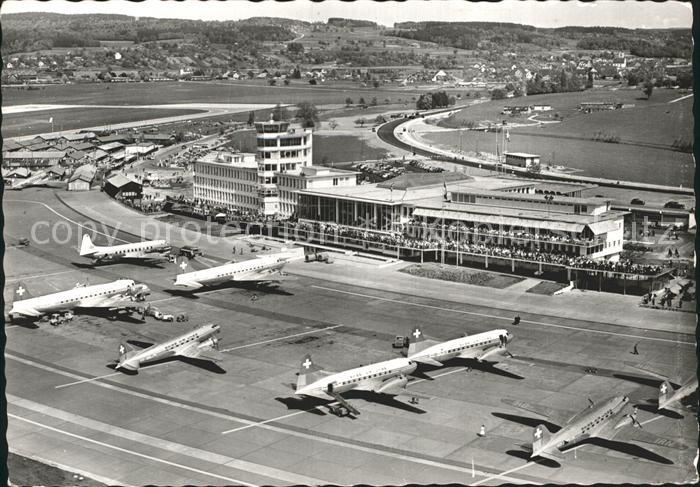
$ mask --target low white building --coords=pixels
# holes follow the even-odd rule
[[[255,159],[255,154],[249,153],[242,153],[220,152],[210,152],[194,163],[194,198],[205,204],[215,207],[250,211],[255,213],[259,210],[258,181],[258,164]]]
[[[312,166],[294,171],[276,173],[277,179],[277,185],[279,193],[279,215],[284,218],[288,218],[296,214],[300,190],[355,186],[357,185],[357,176],[359,172],[343,170],[319,166]]]

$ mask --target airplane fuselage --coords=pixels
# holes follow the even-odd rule
[[[206,342],[215,334],[219,332],[220,326],[218,325],[209,324],[159,344],[156,344],[133,355],[126,359],[119,362],[116,368],[123,368],[131,370],[135,370],[139,368],[141,364],[170,357],[176,355],[178,351],[193,346],[205,346],[209,344],[214,345],[212,341]]]
[[[502,336],[508,337],[508,340],[513,337],[505,330],[492,330],[490,331],[451,340],[433,345],[419,352],[409,354],[407,358],[411,359],[415,359],[419,357],[425,357],[442,362],[457,357],[470,358],[477,358],[485,351],[494,348],[502,346]]]
[[[171,246],[164,240],[155,240],[157,241],[140,242],[108,247],[96,247],[93,252],[83,254],[83,256],[91,258],[95,260],[104,260],[126,258],[152,258],[159,257],[163,254],[171,250]]]
[[[199,287],[207,285],[216,285],[231,281],[250,281],[263,280],[263,274],[269,272],[281,269],[286,262],[275,256],[264,256],[262,257],[241,262],[226,264],[197,271],[190,272],[177,275],[175,282],[175,286]]]
[[[39,316],[58,311],[62,311],[82,307],[86,308],[97,307],[113,307],[124,301],[125,296],[137,286],[133,280],[121,279],[110,283],[78,287],[69,290],[13,302],[9,315],[32,316]],[[143,291],[147,290],[146,286],[141,285]]]
[[[375,390],[377,384],[397,376],[409,374],[415,370],[417,364],[405,358],[399,358],[348,370],[323,377],[307,385],[297,389],[296,394],[301,395],[312,395],[314,396],[323,395],[328,389],[329,384],[332,384],[333,391],[339,393],[346,392],[350,390]]]

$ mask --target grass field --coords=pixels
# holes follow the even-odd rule
[[[376,159],[380,159],[389,154],[387,151],[367,145],[365,141],[357,137],[347,135],[327,136],[315,135],[313,145],[313,163],[320,165],[329,165],[333,163]]]
[[[451,266],[443,266],[439,264],[431,263],[425,264],[414,264],[399,270],[402,272],[416,276],[442,280],[496,288],[501,289],[522,281],[525,278],[504,275],[500,274],[473,270]]]
[[[43,87],[39,90],[25,90],[14,88],[2,88],[2,106],[42,103],[59,104],[116,104],[131,105],[199,102],[216,103],[267,103],[290,103],[295,104],[306,101],[316,104],[344,104],[347,96],[356,101],[363,96],[368,103],[375,95],[380,101],[388,97],[415,96],[415,92],[395,87],[361,88],[358,83],[351,82],[312,86],[305,80],[293,80],[289,86],[268,86],[266,81],[248,81],[174,82],[128,83],[119,84],[95,83],[65,85],[54,85]]]
[[[112,109],[96,108],[69,108],[65,109],[40,111],[4,115],[2,121],[2,137],[12,137],[51,132],[52,124],[48,121],[53,116],[53,130],[58,131],[100,126],[164,117],[201,113],[201,110],[169,109],[154,109],[116,108]]]
[[[551,114],[558,113],[564,119],[562,123],[548,124],[539,127],[515,127],[510,129],[511,139],[506,148],[510,151],[540,154],[544,164],[566,166],[582,170],[582,174],[613,179],[621,179],[670,185],[691,186],[695,175],[692,154],[670,150],[675,139],[692,140],[692,97],[675,103],[667,103],[684,95],[675,90],[656,89],[649,101],[637,90],[620,90],[615,91],[605,90],[532,96],[518,99],[491,101],[464,110],[439,125],[456,128],[466,120],[517,123],[529,123],[526,116],[514,117],[499,114],[505,106],[541,103],[553,105]],[[423,138],[433,143],[458,148],[465,150],[496,153],[497,134],[464,130],[461,135],[456,131],[425,134]],[[583,101],[609,101],[633,103],[636,107],[588,114],[581,113],[575,108]],[[598,131],[619,137],[621,143],[608,143],[591,140]]]

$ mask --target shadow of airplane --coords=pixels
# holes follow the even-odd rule
[[[328,414],[319,408],[328,404],[328,401],[322,399],[310,397],[276,397],[275,400],[285,405],[288,410],[298,410],[305,411],[309,413],[321,416],[325,416]]]
[[[491,414],[495,417],[503,419],[526,426],[534,428],[541,424],[543,424],[548,428],[550,432],[555,433],[561,429],[560,426],[543,419],[510,414],[508,413],[492,412]]]
[[[649,403],[645,404],[644,403],[636,404],[635,405],[638,409],[649,413],[656,414],[672,419],[681,419],[685,417],[681,414],[673,410],[663,409],[659,410],[657,406],[658,404],[657,399],[648,399]]]
[[[127,323],[140,324],[145,323],[145,320],[140,317],[136,318],[127,311],[123,309],[91,308],[77,308],[77,311],[80,315],[97,317],[101,318],[105,318],[111,321],[118,321]]]
[[[615,373],[611,375],[615,378],[624,380],[651,387],[658,388],[663,381],[663,380],[651,377],[643,377],[625,374],[619,373]],[[679,386],[676,384],[671,384],[676,388]]]
[[[426,364],[418,363],[418,368],[410,375],[429,380],[435,380],[426,374],[430,372],[447,367],[460,367],[473,370],[518,380],[522,380],[525,378],[518,375],[496,367],[494,362],[483,362],[472,359],[453,358],[443,362],[443,367]]]
[[[257,292],[268,295],[294,296],[294,294],[287,291],[276,286],[271,286],[268,284],[260,284],[250,281],[230,281],[223,283],[214,285],[210,285],[195,289],[188,289],[184,288],[180,289],[164,289],[165,292],[173,296],[183,297],[191,299],[199,299],[198,293],[231,289],[236,290]]]
[[[154,260],[131,258],[120,258],[122,259],[106,260],[87,263],[85,262],[72,262],[72,265],[81,269],[92,269],[118,264],[124,264],[137,265],[157,269],[165,269],[165,266],[161,265],[168,261],[162,260]]]
[[[529,451],[521,450],[509,450],[505,452],[508,455],[514,457],[543,466],[550,468],[560,468],[562,465],[557,461],[545,458],[538,457],[531,459]]]
[[[355,391],[351,390],[343,393],[343,398],[347,400],[356,399],[360,399],[372,403],[380,404],[418,414],[425,414],[426,411],[409,404],[396,400],[394,396],[376,393],[369,391]],[[297,410],[306,410],[311,413],[325,415],[326,413],[317,409],[311,409],[321,406],[325,406],[335,401],[328,399],[324,399],[312,397],[295,397],[278,397],[274,399],[286,405],[288,409]],[[283,385],[288,386],[291,384],[284,384]],[[349,415],[354,419],[354,415]]]
[[[635,457],[643,458],[654,462],[669,465],[675,464],[672,460],[666,458],[636,444],[595,437],[584,440],[578,444],[590,444],[616,451]]]

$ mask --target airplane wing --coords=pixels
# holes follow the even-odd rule
[[[18,314],[29,317],[39,317],[44,315],[46,313],[42,313],[37,310],[33,308],[25,307],[24,307],[19,311],[17,311]]]
[[[442,363],[429,357],[423,357],[417,356],[419,357],[411,357],[410,361],[411,360],[420,363],[428,365],[437,366],[441,366],[444,364]]]
[[[569,411],[565,411],[554,409],[541,405],[518,400],[509,399],[505,398],[500,400],[504,403],[519,409],[531,412],[543,416],[560,425],[565,423],[567,419],[576,414],[576,413]]]
[[[607,438],[611,439],[614,437],[616,441],[623,441],[621,442],[634,441],[675,449],[684,450],[688,448],[687,445],[675,440],[657,435],[636,427],[627,427],[616,430],[613,430]]]
[[[176,354],[184,357],[196,359],[202,359],[214,361],[220,361],[223,357],[221,353],[211,347],[199,347],[199,343],[194,343],[183,349],[176,351]]]
[[[196,281],[190,281],[192,280],[188,281],[183,281],[177,282],[176,280],[175,285],[177,286],[181,286],[186,287],[192,289],[198,289],[203,287],[203,284],[200,283]]]
[[[475,357],[477,360],[482,361],[490,357],[501,356],[507,353],[507,349],[503,347],[494,347],[490,349]]]

